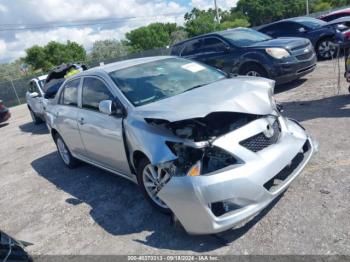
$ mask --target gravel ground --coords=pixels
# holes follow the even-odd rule
[[[0,185],[1,190],[0,205],[0,228],[15,238],[34,243],[26,249],[31,255],[40,254],[190,254],[194,253],[217,254],[350,254],[350,139],[348,133],[350,129],[350,97],[347,91],[347,85],[342,78],[340,94],[336,95],[337,75],[331,62],[318,63],[316,71],[296,83],[276,88],[277,100],[284,105],[285,114],[300,121],[320,143],[320,151],[287,192],[248,224],[221,234],[219,238],[211,236],[189,236],[179,227],[172,226],[168,216],[153,211],[143,198],[137,186],[128,181],[85,164],[74,170],[66,169],[60,160],[53,142],[44,125],[34,126],[25,105],[11,108],[12,116],[8,125],[3,125],[0,129],[0,142],[1,146],[0,159]]]

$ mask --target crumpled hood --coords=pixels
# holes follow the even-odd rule
[[[271,114],[273,110],[269,98],[269,92],[273,91],[274,85],[274,81],[265,78],[249,77],[240,76],[235,78],[222,80],[178,95],[142,106],[136,107],[134,112],[144,118],[163,119],[171,122],[194,118],[204,117],[213,112],[232,112],[252,114],[263,115]]]

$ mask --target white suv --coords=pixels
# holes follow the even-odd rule
[[[40,124],[41,123],[45,120],[44,115],[44,93],[43,89],[47,75],[43,75],[36,78],[31,79],[29,83],[28,90],[26,93],[26,99],[28,107],[29,110],[34,123],[36,124]]]

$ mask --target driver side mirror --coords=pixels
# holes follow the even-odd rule
[[[30,97],[33,98],[39,97],[40,96],[38,92],[32,92],[31,94],[30,92]]]
[[[231,46],[227,45],[225,45],[224,48],[225,52],[230,52],[231,50]]]
[[[113,102],[112,100],[104,100],[99,103],[99,111],[104,114],[110,115],[114,115],[117,117],[123,117],[126,115],[125,110],[122,104],[117,100]]]
[[[99,111],[104,114],[111,115],[113,114],[113,109],[112,111],[113,106],[113,102],[110,100],[104,100],[99,103]]]
[[[301,33],[304,33],[308,31],[303,27],[301,27],[297,30]]]

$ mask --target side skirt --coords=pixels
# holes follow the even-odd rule
[[[74,155],[74,157],[84,162],[92,165],[102,169],[113,174],[117,175],[129,180],[138,185],[137,178],[136,180],[136,175],[132,174],[132,176],[129,176],[127,175],[114,170],[103,166],[94,162],[83,157],[78,156]]]

